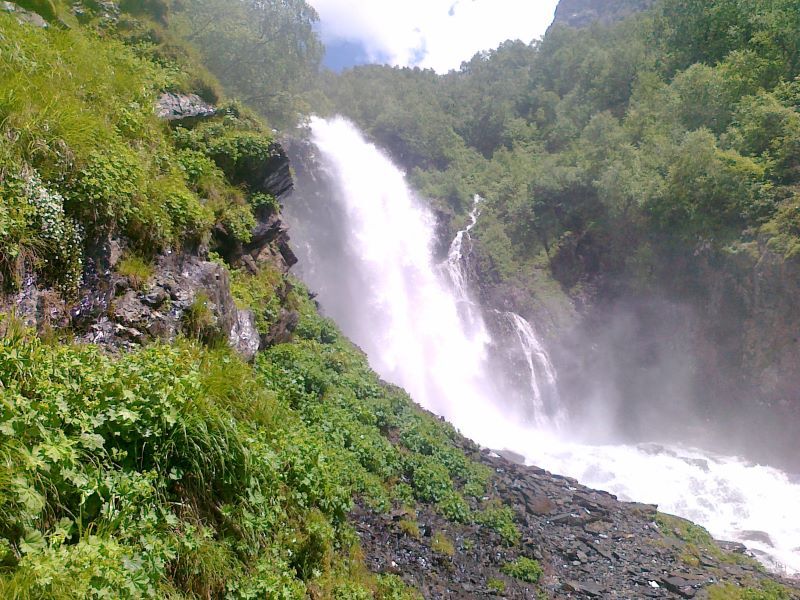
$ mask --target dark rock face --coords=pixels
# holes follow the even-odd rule
[[[734,425],[746,432],[759,431],[762,438],[767,434],[780,457],[791,457],[786,466],[794,470],[800,469],[800,458],[796,451],[796,441],[800,432],[800,307],[797,300],[800,294],[800,263],[775,255],[761,242],[757,253],[729,258],[722,264],[713,256],[702,256],[700,262],[700,278],[704,285],[699,311],[700,317],[693,331],[699,374],[698,386],[709,391],[703,401],[721,415],[736,413],[743,417]],[[753,440],[755,449],[763,445],[757,440]]]
[[[17,293],[0,298],[0,314],[7,313],[14,314],[26,326],[41,331],[51,328],[62,328],[70,325],[70,316],[66,304],[57,292],[39,287],[36,280],[33,276],[28,276],[24,281],[20,289]]]
[[[293,187],[294,182],[290,170],[290,162],[286,152],[281,144],[275,143],[272,147],[271,157],[264,163],[258,175],[258,186],[263,191],[272,195],[276,198],[280,198],[290,191]]]
[[[706,588],[720,581],[750,587],[767,578],[753,561],[703,556],[698,564],[685,560],[686,543],[667,532],[661,532],[655,522],[656,506],[619,501],[614,495],[580,486],[575,480],[512,462],[487,450],[479,452],[469,441],[462,440],[464,451],[493,470],[490,495],[501,499],[514,509],[521,542],[509,547],[494,530],[474,524],[460,525],[448,522],[424,504],[413,516],[403,512],[379,514],[357,505],[350,518],[361,540],[368,566],[375,572],[396,574],[421,591],[425,599],[512,598],[594,598],[613,599],[682,598],[707,597]],[[521,556],[537,559],[545,572],[536,586],[505,575],[501,567]],[[431,541],[438,532],[454,542],[452,556],[433,550]],[[745,549],[720,543],[720,550],[739,552]],[[407,527],[408,519],[417,521],[419,534]],[[498,582],[502,582],[503,593],[497,593]]]
[[[199,301],[208,310],[206,335],[229,340],[229,344],[246,359],[253,359],[260,346],[260,338],[255,326],[255,317],[250,311],[237,309],[230,291],[230,284],[227,272],[221,265],[184,254],[165,254],[158,259],[153,277],[142,289],[133,289],[125,278],[114,276],[102,285],[87,290],[84,299],[72,312],[73,324],[81,333],[81,339],[108,347],[122,349],[155,340],[171,341],[184,330],[187,313]]]
[[[160,118],[171,122],[175,124],[188,125],[204,119],[212,117],[216,115],[216,109],[212,106],[204,101],[198,96],[194,94],[183,95],[171,93],[164,93],[157,102],[156,107],[156,115]]]
[[[214,237],[219,247],[219,251],[225,258],[228,263],[238,267],[243,266],[252,274],[256,274],[259,270],[259,264],[265,263],[273,266],[285,274],[298,260],[291,248],[289,242],[288,228],[284,224],[279,215],[275,214],[257,215],[259,220],[252,232],[251,240],[247,244],[243,244],[219,226],[214,232]]]
[[[208,312],[206,335],[225,340],[247,360],[251,360],[262,346],[252,311],[238,309],[231,294],[228,272],[219,264],[186,254],[169,253],[158,257],[153,275],[144,287],[134,288],[128,280],[110,271],[87,274],[87,281],[77,302],[70,305],[55,291],[39,287],[31,276],[18,292],[0,299],[0,313],[13,313],[27,326],[38,331],[72,328],[78,340],[98,344],[112,351],[126,350],[155,340],[171,341],[186,330],[185,323],[187,313],[196,301],[203,303]]]
[[[655,4],[655,0],[560,0],[556,10],[553,25],[564,25],[577,28],[587,27],[595,23],[609,24],[623,19],[637,12],[651,8]]]

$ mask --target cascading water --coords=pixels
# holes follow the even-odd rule
[[[529,390],[532,401],[535,424],[540,428],[561,429],[566,419],[566,415],[558,397],[556,372],[548,355],[530,323],[518,314],[511,312],[506,312],[500,314],[509,321],[516,335],[529,370]],[[545,392],[549,393],[546,399]]]
[[[481,414],[472,407],[480,407],[482,397],[492,397],[492,382],[485,367],[489,335],[476,310],[476,320],[468,324],[462,318],[459,304],[432,258],[434,220],[430,212],[422,207],[406,184],[402,173],[373,147],[366,144],[356,130],[344,120],[313,121],[313,140],[321,155],[322,174],[337,204],[333,207],[307,207],[303,215],[294,215],[290,201],[286,215],[301,254],[300,274],[318,294],[325,311],[338,322],[345,332],[366,352],[374,369],[386,379],[403,386],[422,405],[444,416],[457,416],[456,425],[473,432],[481,420]],[[347,236],[334,236],[340,247],[317,248],[316,239],[329,239],[330,218],[348,230]],[[316,265],[313,269],[304,269],[303,264]]]
[[[530,323],[520,315],[512,312],[495,312],[501,318],[509,323],[527,365],[529,376],[524,395],[528,408],[532,411],[534,422],[538,427],[556,429],[560,427],[565,418],[564,411],[558,400],[555,370],[548,355]],[[468,329],[479,331],[483,336],[486,331],[480,306],[473,301],[470,295],[468,285],[468,262],[469,251],[464,251],[465,242],[471,242],[470,232],[477,224],[480,212],[480,205],[483,200],[479,195],[475,195],[467,226],[456,234],[449,248],[447,257],[442,266],[450,283],[453,296],[460,309],[461,317]]]
[[[469,215],[469,222],[465,229],[458,231],[449,248],[447,257],[439,270],[444,272],[451,288],[450,295],[455,299],[461,320],[466,330],[474,332],[485,348],[491,340],[482,318],[480,307],[473,301],[468,292],[466,269],[466,256],[463,251],[465,240],[469,241],[470,231],[477,223],[480,207],[481,198],[477,194],[474,198],[473,208]]]
[[[800,504],[800,484],[776,469],[753,465],[741,460],[673,446],[589,446],[569,441],[555,425],[564,419],[557,396],[542,390],[555,388],[556,374],[532,326],[516,314],[504,315],[513,327],[528,362],[534,422],[527,422],[507,406],[494,370],[488,367],[490,336],[480,311],[469,297],[463,262],[464,243],[477,219],[480,201],[476,199],[469,226],[456,237],[444,265],[436,265],[432,258],[434,219],[410,190],[402,173],[344,119],[312,120],[312,141],[320,156],[313,174],[298,177],[297,192],[283,210],[301,259],[299,273],[318,294],[323,309],[366,352],[374,369],[387,379],[404,387],[423,406],[447,418],[464,433],[486,447],[512,450],[538,466],[579,479],[582,483],[612,492],[624,499],[658,503],[662,510],[686,517],[706,526],[716,538],[741,540],[775,566],[782,565],[788,573],[800,573],[800,521],[794,513]]]

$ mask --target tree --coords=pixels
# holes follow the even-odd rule
[[[317,73],[324,49],[313,27],[318,20],[317,12],[303,0],[181,0],[171,25],[197,47],[205,63],[230,93],[259,110],[276,126],[286,126],[296,121],[299,112],[304,110],[303,95],[311,86],[312,77]]]

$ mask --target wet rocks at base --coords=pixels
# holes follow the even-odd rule
[[[719,583],[757,588],[763,579],[771,579],[755,561],[743,556],[744,546],[718,543],[718,553],[694,555],[692,546],[670,531],[661,531],[656,521],[657,506],[622,502],[611,494],[586,488],[575,480],[516,463],[487,450],[479,451],[471,442],[463,440],[463,449],[494,472],[490,494],[513,508],[522,541],[509,547],[494,530],[475,524],[458,525],[446,520],[427,505],[419,504],[415,514],[379,514],[359,505],[350,516],[361,541],[368,566],[377,573],[395,573],[422,592],[425,599],[510,598],[590,598],[619,599],[678,598],[708,598],[708,588]],[[504,574],[503,567],[522,556],[538,560],[545,572],[537,584],[529,584]],[[454,543],[451,556],[434,550],[433,538],[441,533]],[[419,535],[402,525],[410,520],[418,522]],[[800,589],[792,596],[800,599]]]

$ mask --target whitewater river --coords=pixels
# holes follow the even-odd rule
[[[314,119],[310,125],[317,163],[310,172],[300,173],[296,194],[286,202],[285,213],[300,260],[299,274],[317,294],[323,308],[368,355],[372,366],[382,377],[404,387],[418,403],[448,419],[466,435],[488,448],[512,450],[531,464],[575,478],[589,486],[610,491],[622,499],[659,504],[659,510],[688,518],[705,526],[716,538],[743,542],[770,568],[791,575],[800,575],[800,486],[780,470],[698,450],[656,444],[591,446],[566,438],[565,414],[557,396],[557,376],[533,325],[515,313],[501,313],[514,329],[528,366],[530,422],[521,420],[504,402],[497,369],[490,367],[491,336],[480,310],[469,298],[462,247],[479,215],[481,199],[477,198],[468,227],[455,238],[443,264],[433,263],[434,218],[409,188],[403,173],[348,122],[338,118],[330,120]]]

